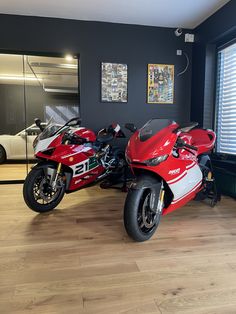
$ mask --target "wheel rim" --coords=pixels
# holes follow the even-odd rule
[[[42,205],[46,205],[51,203],[58,198],[63,187],[62,185],[63,183],[60,177],[58,179],[55,190],[54,190],[50,184],[50,178],[45,176],[43,172],[43,170],[36,178],[33,185],[33,194],[34,198],[37,203]]]
[[[157,213],[151,210],[150,205],[150,201],[151,191],[149,190],[145,190],[147,191],[144,191],[140,204],[138,212],[138,218],[137,216],[138,224],[139,228],[142,233],[147,234],[151,233],[158,223],[160,215],[160,213]]]

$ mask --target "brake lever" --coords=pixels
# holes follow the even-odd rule
[[[184,149],[190,153],[194,155],[196,154],[190,150],[198,151],[198,148],[193,146],[186,143],[181,139],[178,139],[175,145],[176,149]]]

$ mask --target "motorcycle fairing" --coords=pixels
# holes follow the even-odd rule
[[[154,168],[156,174],[160,176],[168,185],[170,189],[173,194],[173,198],[169,206],[163,210],[163,215],[167,214],[185,204],[191,199],[195,197],[196,193],[201,189],[202,179],[202,173],[198,165],[195,161],[189,160],[185,160],[179,161],[177,165],[175,160],[171,161],[173,162],[168,161],[168,165],[173,165],[169,167],[167,172],[166,167],[167,163],[165,161],[157,166],[153,167],[146,167],[139,165],[132,166],[136,168],[146,169],[154,173]],[[170,156],[169,158],[175,158]]]
[[[164,180],[168,185],[173,194],[173,198],[170,205],[162,211],[164,215],[182,206],[195,197],[196,193],[202,188],[202,173],[197,161],[197,152],[190,153],[184,149],[180,149],[176,157],[173,154],[173,148],[177,138],[177,134],[172,131],[176,128],[176,124],[171,124],[147,140],[148,141],[141,142],[139,138],[139,132],[137,131],[129,142],[126,153],[132,161],[131,167],[135,170],[135,168],[145,169],[154,173]],[[160,155],[168,155],[168,159],[155,166],[145,166],[145,161]],[[183,139],[190,143],[192,137],[187,133],[183,133]]]
[[[93,181],[104,172],[104,169],[99,163],[95,162],[96,158],[94,158],[94,151],[91,146],[81,145],[58,145],[57,142],[61,142],[61,137],[57,138],[52,140],[50,144],[47,149],[55,148],[52,155],[45,155],[45,153],[41,151],[37,153],[37,157],[43,159],[47,158],[47,160],[55,161],[56,163],[60,162],[70,168],[73,175],[71,181],[69,185],[68,191],[79,189],[83,186],[92,182]]]
[[[59,134],[57,134],[53,136],[39,141],[36,146],[34,150],[35,151],[35,155],[43,151],[48,149],[48,148],[52,147],[52,143],[57,139],[58,135]]]

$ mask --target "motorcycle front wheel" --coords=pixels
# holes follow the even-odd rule
[[[29,208],[36,212],[40,213],[44,213],[52,210],[59,204],[63,197],[65,192],[65,186],[59,175],[58,181],[54,189],[51,187],[49,178],[45,174],[44,170],[41,168],[35,168],[30,171],[25,180],[23,188],[23,195],[25,202]]]
[[[159,224],[161,216],[161,213],[152,211],[150,207],[150,202],[151,190],[145,187],[145,182],[143,183],[144,187],[137,189],[132,189],[128,192],[125,203],[124,212],[124,225],[126,230],[128,234],[134,241],[141,242],[145,241],[151,238],[155,232]],[[160,191],[161,189],[161,183],[160,185]]]

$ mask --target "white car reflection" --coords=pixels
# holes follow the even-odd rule
[[[17,135],[0,135],[0,163],[3,163],[7,160],[26,160],[26,150],[27,152],[27,158],[30,159],[34,159],[34,157],[33,142],[36,136],[41,132],[39,128],[34,124],[32,124],[32,125],[16,134]],[[41,123],[44,127],[47,123]]]

